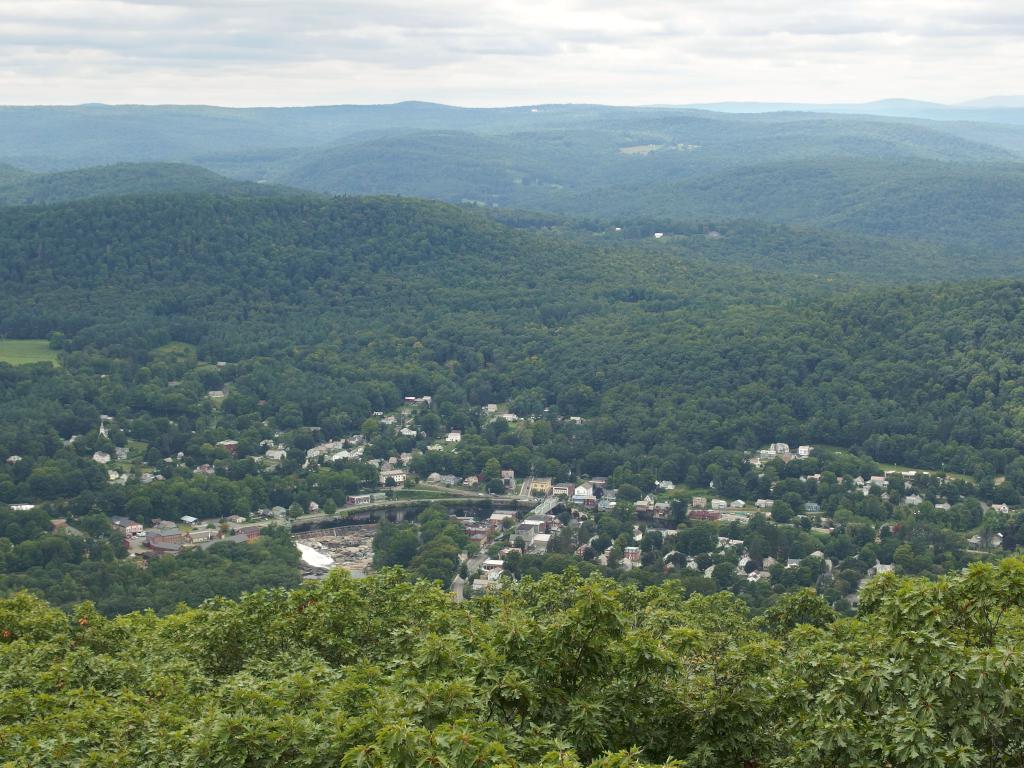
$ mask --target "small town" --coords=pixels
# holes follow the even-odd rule
[[[956,481],[926,470],[882,470],[872,474],[837,474],[833,466],[849,460],[807,444],[774,443],[742,457],[760,492],[752,498],[733,498],[726,487],[693,488],[673,480],[654,479],[648,488],[603,477],[562,478],[519,474],[491,459],[476,473],[463,476],[446,471],[477,438],[458,428],[440,429],[438,439],[429,440],[420,423],[432,413],[430,396],[412,396],[394,413],[375,412],[364,426],[367,432],[305,446],[280,433],[260,440],[256,455],[245,458],[259,474],[300,473],[308,476],[346,467],[359,467],[364,480],[339,503],[327,494],[304,504],[271,505],[224,516],[182,515],[175,519],[110,516],[110,525],[122,538],[128,556],[140,563],[222,543],[251,544],[269,529],[286,529],[299,551],[303,578],[316,580],[339,568],[358,578],[389,564],[410,565],[423,544],[396,559],[374,545],[383,541],[382,527],[416,528],[420,511],[436,510],[457,528],[458,556],[434,570],[458,601],[496,590],[509,581],[571,566],[599,570],[642,583],[677,577],[697,591],[729,590],[751,595],[809,585],[830,593],[836,606],[855,610],[862,587],[877,574],[926,568],[926,558],[945,567],[957,559],[988,558],[1004,551],[1003,523],[1014,510],[1008,504],[976,502],[966,511]],[[93,453],[92,460],[106,470],[109,485],[158,485],[174,474],[213,479],[241,459],[239,439],[218,439],[205,462],[179,454],[154,465],[141,458],[142,448],[134,442]],[[931,542],[924,548],[900,536],[907,515],[964,516],[962,541]],[[503,431],[524,428],[532,422],[493,404],[481,408],[479,430],[499,423]],[[117,429],[114,417],[102,416],[97,432],[104,439]],[[60,519],[53,524],[69,535],[84,535]],[[379,444],[404,447],[392,455],[381,455]],[[568,427],[583,425],[583,418],[558,417]],[[12,509],[32,509],[32,504],[14,504]]]

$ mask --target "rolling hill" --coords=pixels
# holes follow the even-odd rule
[[[970,261],[1003,257],[1012,275],[1024,240],[1024,128],[1010,124],[795,112],[741,114],[674,108],[621,108],[591,105],[552,105],[497,109],[467,109],[411,102],[394,105],[242,110],[199,107],[132,107],[4,108],[0,160],[24,168],[74,168],[56,175],[27,177],[12,170],[0,171],[0,200],[10,204],[54,202],[83,196],[165,191],[264,194],[254,187],[233,186],[227,179],[172,163],[188,163],[237,179],[284,185],[327,194],[400,195],[545,212],[626,226],[657,219],[673,226],[697,219],[732,220],[740,218],[926,243],[924,247],[966,249]],[[93,169],[79,166],[115,162],[123,163]],[[141,159],[165,164],[122,164]]]
[[[1020,437],[1014,414],[1019,405],[1019,330],[1024,320],[1024,284],[1018,281],[867,289],[857,269],[888,279],[882,249],[866,260],[848,241],[843,251],[820,234],[735,228],[713,239],[697,230],[656,240],[514,230],[452,205],[387,198],[234,197],[202,195],[157,195],[99,199],[56,206],[0,209],[0,334],[37,339],[59,330],[73,354],[112,356],[144,363],[151,350],[174,340],[196,345],[204,357],[259,368],[272,359],[282,374],[252,380],[247,389],[272,412],[301,399],[300,422],[315,424],[360,392],[443,391],[442,402],[479,404],[516,398],[524,392],[599,420],[602,449],[663,453],[724,444],[758,445],[779,430],[839,445],[872,444],[879,455],[895,460],[978,462],[981,449],[1009,449]],[[847,260],[844,273],[816,277],[815,261],[824,255]],[[354,403],[344,410],[354,427],[365,417]]]
[[[0,205],[27,205],[50,204],[92,197],[181,192],[228,194],[271,194],[275,191],[269,187],[229,179],[197,166],[167,163],[122,163],[122,164],[43,174],[20,172],[5,175],[0,168]]]
[[[827,122],[810,125],[771,124],[770,130],[743,128],[730,137],[712,138],[713,128],[696,121],[691,144],[680,141],[683,133],[580,131],[482,136],[457,131],[391,135],[320,151],[276,177],[281,183],[331,193],[404,195],[548,211],[576,217],[599,217],[623,226],[640,219],[687,221],[695,218],[750,219],[920,241],[979,251],[1000,251],[1010,260],[1019,258],[1024,237],[1024,163],[1009,161],[1003,152],[981,149],[969,142],[935,142],[926,153],[922,143],[909,147],[884,131],[843,136],[832,133]],[[958,153],[972,161],[951,161]]]
[[[251,173],[269,156],[278,159],[301,156],[304,151],[385,132],[459,131],[483,135],[603,130],[626,132],[660,131],[670,141],[710,144],[721,141],[723,146],[763,141],[769,146],[764,161],[777,156],[773,143],[804,144],[811,154],[830,148],[860,156],[863,152],[958,159],[999,159],[1000,150],[963,140],[943,131],[943,122],[915,123],[868,116],[788,113],[736,115],[690,109],[617,107],[594,105],[542,105],[531,107],[468,109],[428,103],[409,102],[377,106],[339,106],[275,109],[231,109],[211,107],[166,106],[162,107],[90,105],[70,107],[0,107],[4,131],[0,138],[0,161],[36,171],[59,170],[120,162],[174,161],[203,164],[215,170],[222,162]]]
[[[614,196],[599,192],[566,206],[580,210],[597,209],[606,215],[655,215],[678,219],[701,217],[752,218],[877,236],[922,241],[996,255],[1004,259],[1008,272],[1015,270],[1024,253],[1024,164],[957,164],[921,161],[884,162],[863,160],[794,161],[739,167],[674,184],[633,186]]]

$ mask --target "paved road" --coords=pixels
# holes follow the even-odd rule
[[[483,547],[478,555],[468,558],[466,562],[468,572],[471,577],[480,567],[485,560],[488,559],[488,555],[485,547]]]

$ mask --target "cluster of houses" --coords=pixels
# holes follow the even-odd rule
[[[811,457],[813,450],[813,445],[799,445],[794,453],[789,444],[782,442],[771,443],[766,449],[760,450],[748,459],[749,463],[757,467],[761,466],[775,460],[781,460],[787,463],[796,459]]]
[[[364,453],[366,440],[362,434],[355,434],[344,440],[324,442],[307,450],[305,464],[307,468],[321,458],[329,462],[344,460],[359,460]]]
[[[126,461],[129,457],[129,450],[125,447],[116,447],[113,457],[110,453],[102,451],[96,451],[92,456],[93,461],[102,465],[106,465],[114,461]]]
[[[236,516],[228,519],[228,523],[236,522],[228,526],[226,532],[219,527],[212,527],[194,517],[185,515],[180,519],[181,524],[168,520],[155,520],[152,528],[148,529],[136,521],[122,516],[112,516],[110,520],[112,527],[124,537],[126,546],[130,546],[134,543],[142,543],[149,555],[172,555],[191,547],[206,547],[217,541],[249,542],[259,537],[262,529],[258,526],[239,524],[244,523],[244,519]]]
[[[510,423],[520,421],[520,417],[515,413],[507,411],[502,411],[497,404],[489,403],[484,406],[482,410],[489,416],[495,419],[500,419]]]
[[[483,475],[469,475],[464,478],[449,474],[443,474],[436,472],[432,472],[425,479],[427,484],[449,487],[463,486],[468,488],[486,485],[488,479]],[[513,469],[501,470],[500,478],[504,489],[511,491],[516,488],[516,476]]]
[[[499,550],[496,557],[483,560],[479,567],[479,575],[470,582],[469,587],[476,592],[500,589],[501,577],[505,572],[505,559],[510,553],[529,554],[542,554],[546,552],[553,537],[562,530],[562,522],[550,512],[558,505],[557,499],[549,499],[542,502],[520,522],[515,511],[495,511],[483,522],[471,517],[456,517],[471,541],[483,545],[504,530],[509,529],[512,544]],[[461,600],[466,582],[458,577],[451,586],[456,600]]]
[[[690,520],[731,522],[730,521],[744,522],[748,519],[751,508],[759,511],[767,517],[771,517],[771,508],[774,503],[772,499],[758,499],[751,505],[743,499],[728,500],[715,498],[708,499],[704,496],[696,496],[691,499],[687,515]]]

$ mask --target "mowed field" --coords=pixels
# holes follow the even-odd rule
[[[56,365],[58,360],[56,351],[50,349],[47,340],[0,340],[0,363],[8,363],[14,365],[18,365],[42,362],[47,362]]]

